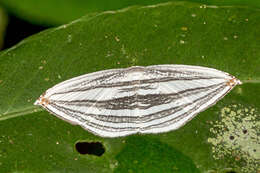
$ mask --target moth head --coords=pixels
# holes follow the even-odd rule
[[[45,98],[45,93],[43,94],[35,101],[34,105],[39,105],[46,106],[50,103],[49,102],[48,98]]]
[[[242,84],[242,82],[236,78],[234,77],[233,77],[227,81],[227,85],[231,87],[233,87],[233,86]]]

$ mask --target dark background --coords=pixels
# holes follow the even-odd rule
[[[11,47],[13,46],[22,40],[29,36],[39,32],[43,30],[49,28],[42,26],[33,24],[16,17],[11,14],[8,14],[8,25],[6,29],[5,34],[4,44],[2,49],[6,49]]]

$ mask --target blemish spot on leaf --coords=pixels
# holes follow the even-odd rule
[[[187,31],[188,29],[188,28],[184,26],[182,27],[181,28],[182,31]]]
[[[49,78],[48,77],[43,80],[48,81],[49,81]]]
[[[236,161],[235,166],[236,164],[238,168],[242,167],[237,164],[243,163],[242,172],[257,172],[258,166],[260,163],[260,151],[256,149],[260,148],[260,138],[259,133],[260,129],[259,112],[255,108],[251,107],[245,107],[242,105],[233,105],[226,107],[222,108],[220,115],[222,120],[214,123],[213,128],[210,129],[210,132],[216,137],[208,138],[208,142],[212,144],[212,150],[214,159],[222,159],[225,157],[231,157]]]
[[[46,60],[42,60],[41,62],[42,64],[46,64],[48,62]]]
[[[184,40],[180,40],[180,44],[184,44],[186,42]]]
[[[68,42],[70,43],[72,41],[72,37],[73,36],[69,35],[67,37]]]
[[[124,45],[122,45],[121,50],[122,54],[125,55],[126,55],[126,50]]]
[[[115,39],[118,43],[120,41],[119,37],[116,36]]]
[[[114,169],[118,167],[118,161],[115,160],[111,162],[109,166],[111,169]]]
[[[234,140],[235,137],[234,136],[230,136],[230,140]]]
[[[114,55],[109,51],[108,50],[106,57],[109,57]]]
[[[206,8],[208,7],[204,4],[199,6],[201,7],[199,8]]]
[[[137,64],[137,58],[135,57],[134,56],[131,60],[132,65],[133,64]]]

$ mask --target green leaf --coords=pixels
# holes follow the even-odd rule
[[[240,7],[227,7],[205,6],[201,4],[186,2],[176,2],[140,7],[134,7],[117,11],[98,13],[86,16],[66,25],[44,31],[26,39],[15,46],[0,53],[0,154],[0,172],[157,172],[161,170],[165,172],[225,172],[229,171],[246,172],[256,172],[259,164],[259,111],[260,105],[259,82],[260,76],[259,21],[260,15],[259,10]],[[114,68],[120,68],[135,65],[152,65],[155,64],[180,64],[197,65],[211,67],[230,73],[240,79],[244,84],[237,87],[214,106],[200,114],[185,126],[176,131],[155,135],[137,135],[113,139],[97,137],[77,126],[72,125],[59,119],[38,107],[33,106],[33,102],[47,89],[60,82],[85,73]],[[105,152],[102,156],[84,155],[78,153],[74,146],[78,141],[99,142],[103,144]]]
[[[46,0],[42,1],[28,0],[1,0],[0,3],[5,7],[13,14],[17,15],[19,17],[37,24],[50,25],[56,25],[63,24],[76,19],[88,13],[93,12],[99,12],[103,11],[114,10],[124,8],[133,5],[151,5],[156,4],[160,2],[166,2],[170,0],[110,0],[98,0],[100,1],[92,0]],[[260,8],[260,0],[198,0],[187,0],[193,2],[198,2],[203,3],[209,5],[244,5],[253,7]],[[171,0],[172,1],[181,1],[179,0]]]

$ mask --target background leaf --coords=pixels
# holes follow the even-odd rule
[[[7,16],[5,12],[1,6],[0,7],[0,50],[1,50],[3,46],[3,42],[5,34],[5,32],[7,25]]]
[[[188,2],[173,2],[153,6],[133,7],[117,11],[98,13],[86,16],[66,25],[47,30],[24,40],[15,46],[0,53],[0,109],[0,172],[13,172],[17,171],[32,172],[118,172],[126,171],[131,172],[157,172],[161,170],[168,172],[224,172],[232,170],[239,172],[250,172],[258,170],[259,142],[259,134],[255,133],[259,128],[259,111],[260,103],[259,84],[260,74],[259,24],[260,10],[240,7],[217,7]],[[155,135],[137,135],[121,138],[110,139],[97,137],[77,126],[73,126],[51,115],[38,107],[33,106],[33,102],[48,88],[62,81],[78,75],[105,69],[126,67],[134,65],[151,65],[154,64],[185,64],[212,67],[230,73],[243,81],[244,85],[238,86],[215,106],[202,113],[181,129],[167,133]],[[102,156],[80,155],[74,147],[76,141],[100,141],[104,146],[105,152]],[[230,127],[238,127],[247,117],[251,118],[244,123],[243,127],[230,129]],[[249,140],[251,147],[247,148]],[[231,117],[227,121],[224,117]],[[218,142],[220,137],[223,143]]]
[[[19,17],[37,24],[46,25],[58,25],[63,24],[76,19],[88,13],[93,12],[98,12],[119,9],[133,5],[151,5],[156,4],[160,2],[166,2],[170,0],[108,0],[100,0],[98,1],[92,0],[46,0],[42,1],[38,0],[0,0],[0,3],[12,13]],[[187,0],[187,1],[203,3],[209,5],[238,5],[249,6],[259,8],[260,6],[260,0],[198,0]],[[171,0],[174,1],[179,1],[177,0]]]

